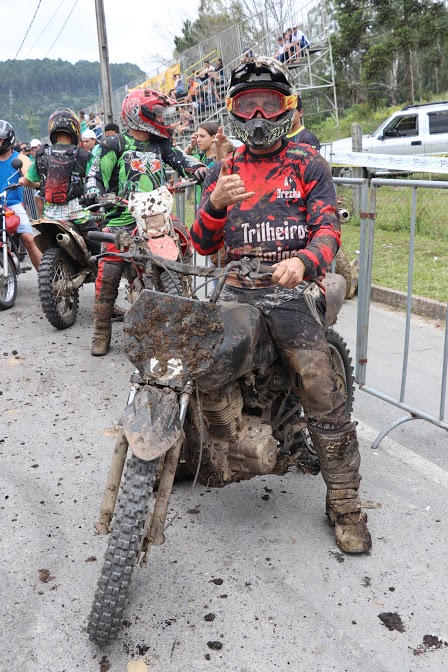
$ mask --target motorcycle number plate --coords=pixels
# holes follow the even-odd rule
[[[176,244],[172,238],[166,235],[155,238],[149,238],[147,243],[150,250],[152,254],[159,256],[166,259],[176,261],[179,255],[179,250]]]

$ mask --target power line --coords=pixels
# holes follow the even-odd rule
[[[28,51],[25,57],[26,59],[50,24],[63,4],[64,4],[65,0],[61,0],[61,1],[59,5],[44,28],[39,35],[34,43]]]
[[[17,52],[8,69],[4,74],[1,80],[0,81],[0,85],[2,84],[5,78],[9,73],[17,58],[20,52],[28,34],[34,22],[36,16],[41,4],[42,0],[39,0],[38,5],[36,9],[32,19],[30,23],[23,39]]]
[[[51,51],[62,32],[64,28],[71,16],[79,0],[75,0],[75,2],[62,27],[55,39],[53,43],[47,53],[44,57],[44,59],[48,57],[48,55]]]

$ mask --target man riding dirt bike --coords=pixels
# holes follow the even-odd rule
[[[18,169],[12,166],[12,162],[20,160],[21,164],[20,171],[24,175],[29,166],[30,161],[28,157],[24,156],[13,150],[15,138],[14,130],[10,124],[4,120],[0,120],[0,193],[9,185],[9,180],[16,176]],[[20,222],[17,232],[29,255],[34,267],[37,271],[41,260],[41,254],[34,241],[34,234],[27,214],[23,204],[23,194],[22,183],[24,179],[22,176],[17,182],[20,186],[16,189],[10,191],[8,195],[8,203],[15,213],[20,218]]]
[[[322,474],[327,486],[327,516],[335,531],[337,545],[345,553],[364,553],[372,547],[358,492],[361,478],[359,473],[360,457],[355,425],[351,422],[344,399],[338,390],[324,331],[326,304],[321,281],[337,252],[340,242],[340,226],[336,196],[328,165],[317,151],[308,146],[288,142],[285,137],[290,131],[297,99],[288,70],[274,58],[256,57],[240,65],[232,72],[226,103],[235,134],[245,145],[211,169],[206,179],[197,218],[192,227],[192,242],[198,252],[205,255],[216,253],[223,245],[227,259],[254,258],[272,266],[272,278],[255,282],[231,275],[221,296],[223,300],[253,305],[259,309],[267,321],[273,338],[290,373],[292,389],[301,402],[308,421],[307,428],[320,462]]]
[[[129,93],[124,99],[122,107],[122,121],[127,129],[124,133],[104,138],[86,182],[86,199],[93,204],[98,196],[107,192],[115,192],[120,198],[131,192],[149,192],[166,183],[164,164],[168,164],[183,177],[193,176],[202,182],[206,171],[205,165],[185,154],[180,148],[173,146],[170,129],[167,120],[174,109],[175,101],[152,89],[137,89]],[[120,251],[112,243],[108,243],[105,250],[111,255],[100,258],[96,286],[94,312],[94,331],[91,352],[94,356],[105,356],[109,349],[111,337],[111,320],[115,301],[124,267],[123,261],[114,254]],[[135,228],[135,220],[125,204],[118,201],[116,207],[111,210],[106,219],[107,228],[103,230],[116,232],[127,227],[131,230]]]
[[[100,253],[100,244],[86,239],[87,231],[98,231],[97,226],[90,212],[79,202],[84,192],[85,177],[93,161],[92,154],[78,145],[80,140],[80,122],[76,114],[68,108],[59,108],[49,117],[48,130],[51,144],[40,147],[23,181],[24,186],[35,188],[39,186],[44,196],[43,218],[33,223],[39,234],[34,241],[43,254],[38,272],[39,294],[44,313],[52,325],[62,330],[75,323],[78,311],[78,289],[83,283],[95,280],[97,268],[92,256]]]

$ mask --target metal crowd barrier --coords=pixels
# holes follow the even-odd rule
[[[370,189],[366,179],[361,186],[360,241],[356,358],[355,379],[360,389],[407,412],[407,415],[394,422],[379,433],[372,445],[373,449],[377,448],[383,438],[393,429],[406,422],[416,419],[425,420],[448,431],[448,424],[445,420],[448,356],[448,302],[446,311],[444,348],[441,365],[441,382],[438,414],[430,414],[406,402],[406,389],[408,369],[411,320],[413,274],[417,212],[417,193],[419,189],[448,189],[448,182],[424,180],[402,180],[373,178],[370,183]],[[412,202],[410,220],[410,232],[408,266],[405,328],[400,393],[396,397],[366,384],[368,353],[369,319],[372,283],[372,265],[376,215],[377,191],[378,187],[400,187],[412,190]],[[348,179],[339,181],[347,184],[356,182]]]

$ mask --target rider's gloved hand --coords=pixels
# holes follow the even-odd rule
[[[194,176],[197,181],[201,184],[204,180],[206,176],[207,172],[207,168],[205,166],[201,166],[194,172]]]
[[[80,202],[80,203],[86,206],[91,206],[97,204],[99,199],[99,194],[95,191],[96,192],[91,191],[93,192],[88,192],[79,198]]]

